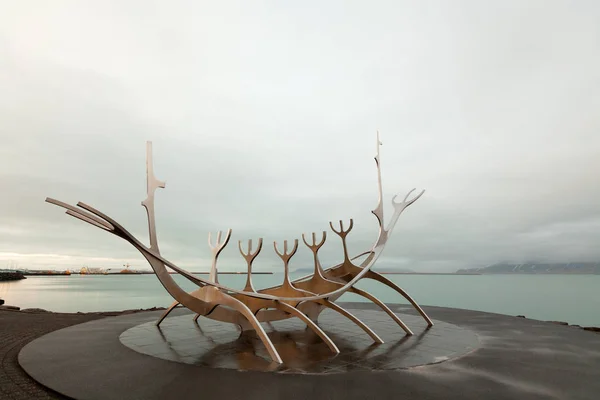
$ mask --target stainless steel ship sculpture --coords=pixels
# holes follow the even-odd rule
[[[431,327],[433,322],[416,302],[402,289],[387,278],[371,269],[383,251],[402,212],[420,198],[425,191],[409,199],[415,188],[407,193],[402,202],[396,202],[396,195],[392,200],[394,212],[389,223],[385,226],[382,198],[381,170],[379,149],[381,144],[378,133],[375,161],[377,166],[379,199],[377,206],[372,212],[377,219],[379,226],[378,238],[370,249],[353,257],[349,256],[346,239],[353,227],[353,219],[345,229],[343,222],[339,220],[339,230],[330,222],[331,229],[341,240],[343,247],[343,263],[324,269],[319,262],[318,252],[325,242],[327,233],[323,231],[318,242],[314,233],[308,238],[302,233],[302,240],[312,253],[314,262],[314,274],[291,281],[289,277],[289,262],[298,249],[298,238],[289,247],[287,239],[283,243],[283,252],[274,241],[274,250],[282,260],[284,267],[284,282],[279,286],[258,290],[252,284],[252,264],[262,249],[263,242],[261,237],[253,251],[252,240],[248,241],[247,250],[242,247],[242,240],[238,242],[239,251],[247,264],[247,279],[245,287],[241,290],[228,287],[218,283],[217,258],[231,238],[231,228],[224,234],[218,232],[214,245],[209,234],[209,245],[212,251],[212,266],[208,279],[203,279],[179,267],[162,256],[159,250],[155,219],[155,189],[165,187],[165,182],[160,181],[154,176],[151,141],[147,143],[147,198],[141,203],[147,210],[150,247],[145,245],[117,222],[105,214],[84,203],[80,202],[73,206],[51,198],[45,200],[66,209],[67,214],[113,234],[127,241],[146,258],[161,283],[175,301],[157,321],[158,326],[177,305],[182,305],[195,313],[195,321],[201,316],[238,325],[244,330],[255,330],[275,363],[282,363],[281,357],[260,323],[298,317],[326,343],[333,353],[339,353],[337,346],[316,323],[320,313],[326,309],[332,310],[347,318],[359,327],[377,343],[383,343],[382,339],[370,328],[348,311],[334,302],[346,292],[354,293],[368,299],[379,307],[402,328],[407,335],[413,334],[400,318],[375,296],[354,286],[361,279],[373,279],[393,289],[411,303]],[[189,294],[174,281],[167,268],[180,274],[199,287]],[[353,262],[362,257],[366,257],[359,265]]]

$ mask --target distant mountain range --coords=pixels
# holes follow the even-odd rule
[[[376,266],[375,270],[379,273],[415,273],[415,271],[409,269],[401,268],[389,268],[382,267],[384,268],[377,268]],[[314,272],[314,268],[299,268],[294,270],[295,273],[299,273],[310,274]]]
[[[468,273],[489,274],[600,274],[600,262],[576,262],[572,263],[521,263],[517,264],[509,263],[498,263],[487,267],[466,269],[460,269],[455,273],[460,274]]]

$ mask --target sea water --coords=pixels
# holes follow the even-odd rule
[[[600,326],[600,275],[403,275],[385,275],[404,289],[420,304],[470,309],[512,315],[524,315],[532,319],[563,321],[584,326]],[[72,275],[60,276],[28,277],[24,281],[0,282],[0,296],[7,304],[27,308],[39,308],[57,312],[115,311],[155,307],[168,307],[173,301],[154,275]],[[392,290],[375,281],[363,280],[356,286],[370,292],[386,303],[407,303],[404,299]],[[282,283],[282,274],[254,275],[253,281],[256,288],[267,287]],[[218,277],[222,284],[235,288],[243,288],[246,279],[246,275],[222,275]],[[191,291],[195,286],[181,276],[173,275],[174,279],[185,289]],[[360,296],[346,293],[339,301],[365,301]],[[208,275],[199,275],[205,279]]]

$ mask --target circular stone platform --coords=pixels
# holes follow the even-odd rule
[[[200,318],[200,325],[195,325],[188,310],[175,310],[160,331],[153,325],[161,312],[141,313],[102,319],[55,331],[29,343],[19,354],[19,363],[37,382],[74,399],[225,399],[352,399],[356,398],[435,399],[459,398],[464,399],[596,399],[600,389],[600,335],[572,327],[488,313],[435,307],[424,308],[437,324],[428,331],[424,322],[411,307],[404,305],[389,305],[415,331],[415,336],[404,338],[402,330],[372,304],[348,303],[342,305],[364,321],[387,342],[374,346],[366,334],[331,311],[324,313],[320,324],[336,343],[342,352],[336,357],[298,321],[292,319],[264,325],[285,362],[284,366],[272,365],[262,345],[252,332],[239,333],[230,325]]]
[[[265,324],[265,330],[283,359],[283,364],[273,363],[255,331],[240,332],[238,326],[204,318],[195,323],[189,315],[167,318],[158,329],[153,321],[138,325],[120,335],[120,343],[137,352],[166,360],[208,367],[241,370],[323,374],[359,371],[393,370],[440,362],[463,355],[478,347],[479,343],[475,332],[441,321],[434,321],[434,328],[429,329],[423,318],[410,315],[400,315],[401,319],[413,330],[415,336],[406,336],[403,330],[384,312],[373,310],[353,310],[353,314],[376,332],[386,342],[378,345],[358,326],[334,311],[326,310],[319,318],[319,325],[339,348],[340,354],[333,354],[326,344],[301,321],[296,318]]]

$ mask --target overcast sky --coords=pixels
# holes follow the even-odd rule
[[[375,133],[380,130],[386,217],[391,217],[390,197],[417,187],[427,193],[403,214],[379,265],[423,271],[450,271],[502,261],[600,261],[600,3],[596,1],[285,1],[85,1],[0,1],[0,269],[12,263],[28,268],[119,267],[128,261],[134,268],[148,268],[141,256],[126,242],[68,216],[43,200],[48,196],[72,203],[84,201],[107,213],[147,243],[146,216],[140,203],[145,197],[145,140],[153,140],[156,176],[168,185],[157,193],[157,222],[161,249],[167,258],[193,271],[209,269],[208,231],[233,229],[232,242],[223,255],[220,270],[244,270],[244,261],[237,253],[237,239],[265,237],[265,246],[255,268],[281,270],[271,241],[299,238],[301,233],[326,230],[330,220],[355,218],[354,230],[348,237],[353,254],[367,249],[375,239],[377,223],[370,211],[376,204]],[[340,260],[340,240],[331,233],[321,258],[326,265]],[[310,267],[309,250],[301,246],[292,268]]]

